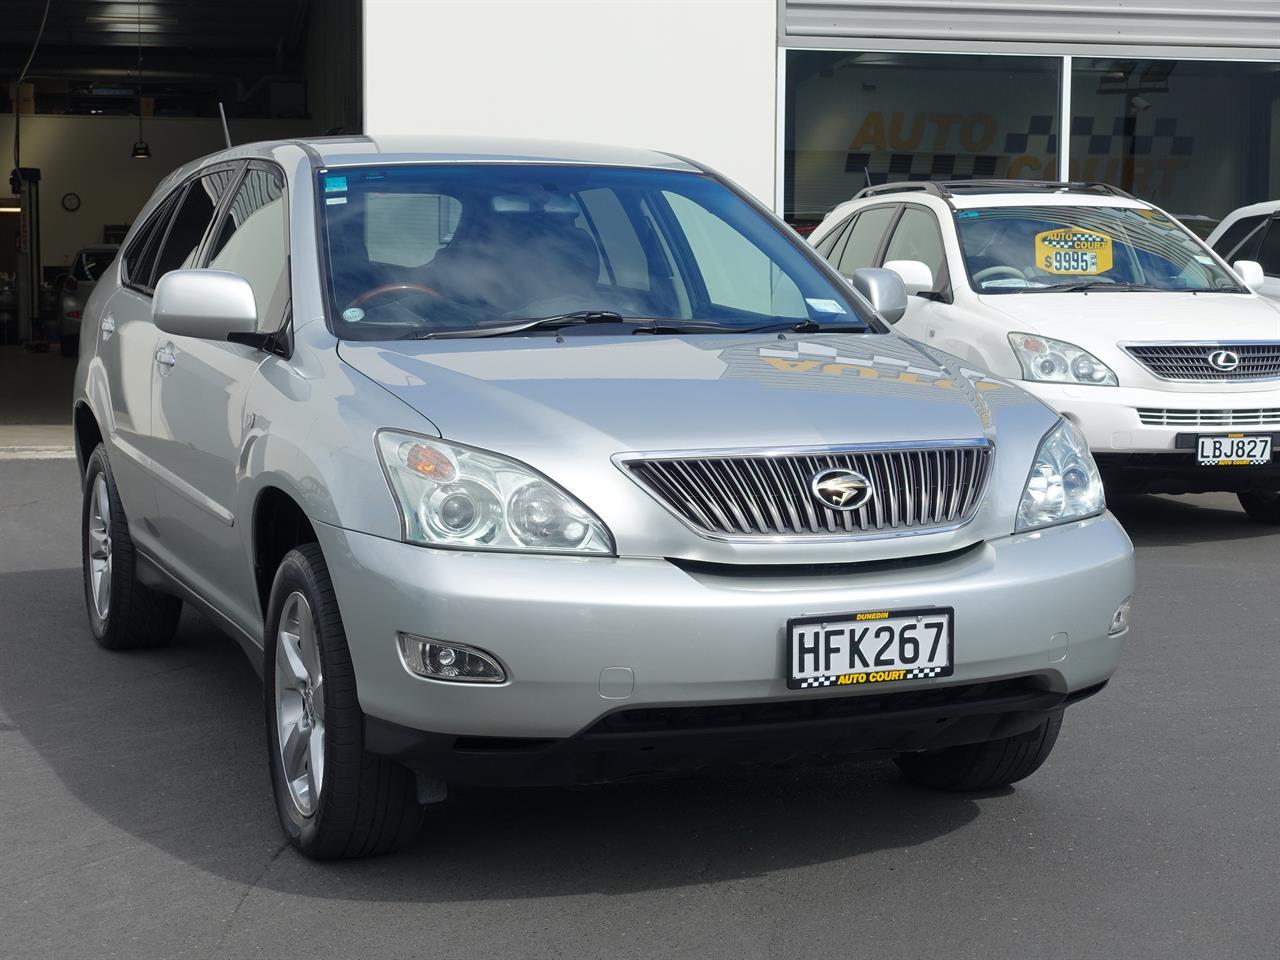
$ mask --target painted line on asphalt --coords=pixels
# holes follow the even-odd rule
[[[0,461],[17,460],[51,460],[74,459],[74,447],[0,447]]]

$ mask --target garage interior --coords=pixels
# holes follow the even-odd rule
[[[22,449],[59,457],[70,445],[69,398],[76,357],[69,331],[75,328],[73,290],[103,266],[76,260],[80,250],[119,243],[158,182],[181,164],[223,148],[222,105],[233,144],[294,136],[356,133],[362,131],[362,13],[360,0],[6,0],[0,27],[0,55],[5,81],[0,87],[0,163],[9,175],[0,180],[0,456]]]

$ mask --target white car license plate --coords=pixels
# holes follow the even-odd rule
[[[881,683],[952,675],[953,669],[953,608],[930,607],[914,609],[868,611],[788,620],[788,653],[787,684],[790,689]]]
[[[1272,454],[1272,438],[1268,436],[1248,436],[1239,434],[1220,436],[1202,436],[1198,438],[1198,461],[1200,465],[1215,466],[1245,466],[1265,464],[1270,462]]]

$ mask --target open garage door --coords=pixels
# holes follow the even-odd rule
[[[362,128],[361,7],[359,0],[228,0],[194,3],[183,0],[53,0],[41,35],[46,0],[7,0],[0,26],[0,198],[0,426],[21,421],[65,422],[68,384],[74,363],[58,355],[63,345],[73,354],[80,305],[157,182],[184,162],[223,148],[219,104],[224,105],[234,143],[301,135],[359,132]],[[30,64],[22,84],[15,83],[29,56]],[[52,355],[33,355],[32,346]]]

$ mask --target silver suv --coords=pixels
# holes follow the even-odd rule
[[[599,782],[735,764],[836,756],[893,757],[911,781],[949,790],[987,789],[1029,776],[1051,751],[1066,706],[1100,690],[1118,665],[1133,584],[1132,544],[1105,508],[1098,472],[1076,428],[1020,389],[891,332],[907,301],[897,275],[866,269],[848,283],[760,205],[699,164],[661,153],[547,144],[353,138],[243,146],[182,167],[159,187],[88,303],[73,405],[83,485],[84,588],[93,636],[113,650],[166,643],[186,601],[234,635],[263,675],[270,766],[281,823],[304,854],[338,858],[386,851],[409,841],[448,783]]]

